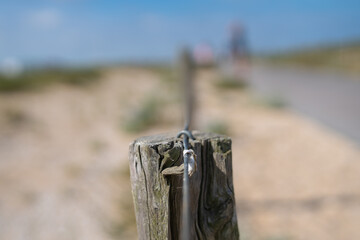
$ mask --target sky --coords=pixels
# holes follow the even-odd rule
[[[206,43],[213,47],[216,53],[224,51],[227,43],[229,26],[232,22],[241,22],[247,30],[248,44],[253,52],[258,53],[284,51],[304,47],[323,45],[360,39],[360,0],[354,0],[207,0],[157,1],[82,0],[0,0],[0,61],[11,58],[26,62],[37,61],[63,61],[85,63],[128,61],[167,60],[174,58],[179,47]]]

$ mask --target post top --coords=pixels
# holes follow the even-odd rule
[[[177,133],[162,133],[164,134],[160,134],[148,136],[144,136],[137,139],[133,142],[133,144],[146,145],[155,145],[167,143],[172,141],[176,141],[177,139],[181,140],[180,138],[176,138]],[[192,131],[193,134],[196,139],[197,140],[189,140],[192,141],[199,141],[219,138],[217,139],[231,140],[231,138],[227,136],[219,134],[213,133],[196,131]]]

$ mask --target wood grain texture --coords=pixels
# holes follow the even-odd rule
[[[139,138],[130,145],[130,172],[139,239],[179,239],[181,230],[182,172],[183,172],[182,139],[177,139],[172,135],[159,135]],[[190,207],[190,233],[191,239],[239,239],[232,175],[231,139],[225,136],[206,133],[194,133],[196,140],[190,141],[191,147],[197,156],[198,169],[190,178],[189,183]]]

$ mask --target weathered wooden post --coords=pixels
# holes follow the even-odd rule
[[[181,221],[182,196],[183,148],[182,139],[176,138],[176,134],[158,135],[139,138],[130,145],[130,172],[139,239],[178,239],[182,230]],[[197,171],[189,178],[190,208],[190,239],[239,239],[232,175],[232,162],[231,139],[225,136],[215,134],[194,132],[195,140],[189,142],[197,157]]]

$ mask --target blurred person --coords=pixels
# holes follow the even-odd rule
[[[246,59],[248,56],[248,51],[245,36],[246,35],[244,27],[240,24],[234,24],[231,26],[230,33],[230,53],[233,60],[242,59]]]
[[[249,71],[250,61],[250,55],[246,39],[246,32],[244,27],[239,23],[233,23],[230,27],[230,33],[228,49],[230,73],[234,79],[242,80],[246,79]]]

